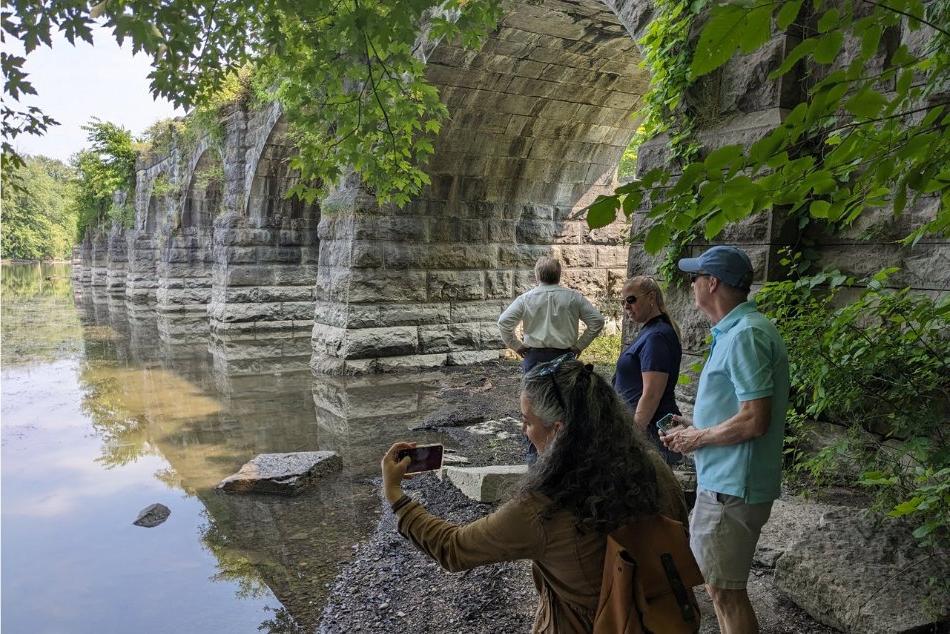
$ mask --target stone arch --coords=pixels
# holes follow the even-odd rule
[[[633,116],[649,83],[630,27],[625,13],[598,0],[531,0],[513,3],[480,50],[467,50],[448,40],[427,44],[426,55],[427,79],[438,88],[450,114],[440,134],[427,170],[432,183],[402,211],[379,205],[356,185],[342,189],[323,204],[354,211],[349,217],[336,213],[322,222],[312,367],[318,371],[359,371],[389,367],[384,357],[405,357],[424,365],[464,363],[496,357],[502,346],[496,323],[499,312],[518,294],[534,284],[532,265],[540,255],[557,254],[565,265],[564,283],[580,290],[607,309],[626,277],[627,227],[621,222],[592,233],[580,212],[600,194],[612,192],[618,163],[637,126]],[[427,308],[423,315],[407,309],[413,303]]]
[[[215,216],[220,212],[224,190],[224,164],[220,153],[213,148],[205,147],[200,153],[192,169],[189,170],[190,177],[184,198],[180,225],[182,229],[210,230]]]
[[[296,171],[291,168],[290,161],[297,152],[287,136],[288,123],[285,116],[275,109],[268,113],[268,122],[273,118],[273,125],[263,128],[269,131],[263,144],[254,148],[257,153],[249,186],[245,206],[245,216],[255,224],[261,226],[279,226],[286,221],[316,221],[319,216],[319,207],[317,203],[306,203],[295,197],[288,197],[287,193],[297,182],[298,176]]]

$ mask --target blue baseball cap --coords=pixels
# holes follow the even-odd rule
[[[713,276],[721,280],[730,286],[748,291],[751,286],[753,275],[753,268],[749,256],[736,246],[720,245],[709,249],[696,258],[684,258],[679,260],[678,265],[680,270],[690,273],[705,273]]]

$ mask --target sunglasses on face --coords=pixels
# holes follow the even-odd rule
[[[628,305],[632,305],[636,303],[638,299],[637,297],[633,295],[629,295],[622,300],[624,304]]]

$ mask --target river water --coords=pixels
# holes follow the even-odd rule
[[[382,451],[439,404],[437,375],[351,379],[313,377],[307,367],[309,337],[221,342],[194,328],[195,320],[126,308],[125,303],[71,284],[68,265],[4,264],[2,268],[2,373],[0,377],[2,432],[2,631],[14,633],[193,632],[311,632],[317,624],[330,583],[357,543],[373,530],[380,506],[373,483]],[[258,453],[333,449],[343,456],[344,469],[298,497],[237,496],[216,492],[215,485]],[[150,529],[132,525],[139,511],[157,501],[172,509],[167,522]]]

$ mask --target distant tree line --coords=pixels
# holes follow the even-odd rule
[[[60,259],[68,256],[74,243],[76,231],[77,212],[75,204],[75,170],[61,161],[41,156],[26,156],[22,165],[15,168],[14,173],[3,170],[2,207],[0,213],[0,253],[4,259]],[[10,177],[16,177],[21,182],[21,187],[12,187],[8,185]]]
[[[131,192],[135,177],[136,143],[130,131],[115,124],[94,119],[85,128],[90,146],[73,156],[69,164],[43,156],[25,156],[22,163],[3,170],[0,216],[0,256],[7,259],[61,259],[69,257],[73,245],[83,237],[88,228],[114,221],[128,227],[134,220],[134,209],[131,204],[115,204],[113,194],[119,191]]]

